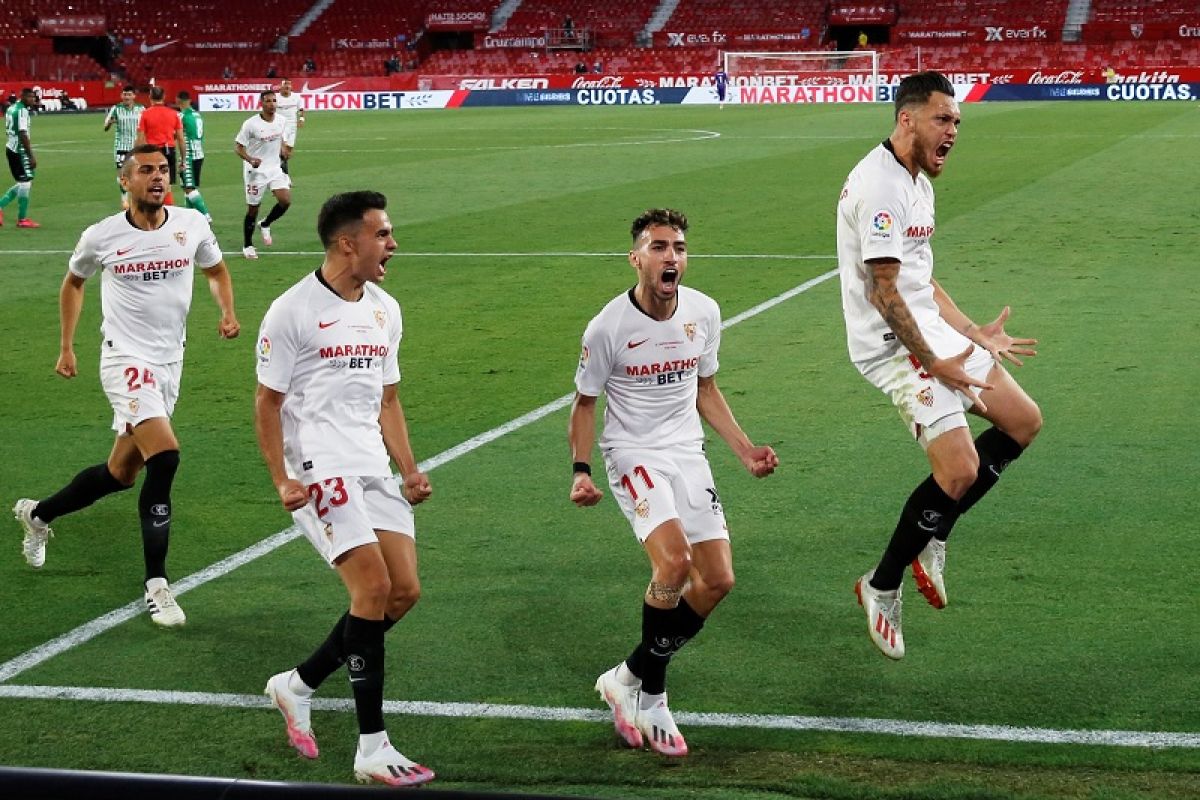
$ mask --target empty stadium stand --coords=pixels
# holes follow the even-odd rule
[[[710,72],[727,49],[818,49],[832,47],[830,30],[872,19],[889,43],[868,45],[881,51],[885,70],[896,71],[926,67],[965,72],[1071,65],[1129,70],[1140,67],[1200,65],[1200,47],[1180,36],[1149,35],[1158,27],[1200,24],[1200,8],[1191,0],[1095,0],[1075,5],[1073,22],[1067,25],[1068,0],[610,0],[600,3],[581,0],[265,0],[246,3],[211,0],[165,5],[155,0],[72,0],[64,12],[62,0],[5,0],[0,5],[0,80],[129,80],[143,85],[153,78],[232,76],[243,79],[306,75],[304,64],[311,61],[314,77],[383,76],[389,58],[403,70],[432,75],[521,75],[580,72],[582,63],[590,75],[624,72]],[[45,35],[38,23],[65,16],[102,19],[93,39]],[[429,13],[470,12],[477,24],[430,33],[425,28]],[[811,31],[805,41],[769,38],[770,31]],[[1035,27],[1049,33],[1037,41],[1008,41]],[[1004,41],[984,40],[983,30],[1006,30]],[[511,46],[523,37],[539,42],[537,46]],[[748,31],[759,34],[735,43],[733,36]],[[717,41],[704,41],[704,32],[719,32]],[[680,32],[700,35],[681,42]],[[959,38],[930,34],[948,30]]]
[[[648,23],[660,0],[611,0],[602,4],[579,0],[524,0],[509,19],[502,30],[511,34],[533,34],[551,30],[563,30],[568,17],[576,35],[591,32],[595,46],[619,47],[633,45],[638,34]]]
[[[799,0],[795,2],[781,3],[774,0],[682,0],[668,19],[666,29],[709,30],[733,31],[743,29],[762,31],[793,30],[804,26],[819,27],[824,25],[828,2],[824,0]]]

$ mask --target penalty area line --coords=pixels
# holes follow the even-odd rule
[[[672,715],[682,726],[893,735],[911,737],[964,739],[1008,742],[1150,748],[1200,748],[1200,734],[1179,732],[1062,729],[908,721],[894,719],[689,712],[675,710]],[[0,686],[0,698],[105,702],[133,702],[166,705],[188,705],[227,708],[271,709],[273,704],[262,695],[60,686],[6,686]],[[507,719],[511,720],[609,723],[611,712],[589,709],[508,704],[386,700],[383,709],[384,713],[426,717]],[[354,701],[348,698],[313,698],[313,710],[354,713]]]
[[[0,664],[0,684],[133,618],[144,612],[144,601],[137,600],[110,612]],[[569,405],[575,396],[571,392],[486,432],[477,435],[418,464],[418,469],[427,472],[545,417]],[[179,596],[279,548],[302,534],[298,527],[292,526],[178,581],[173,584],[174,595]],[[723,322],[722,329],[728,328],[765,311],[815,286],[837,274],[837,270],[830,270]]]

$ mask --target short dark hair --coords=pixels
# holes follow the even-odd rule
[[[907,76],[900,83],[897,90],[894,103],[895,116],[897,119],[901,110],[908,105],[922,105],[929,101],[930,96],[935,93],[942,93],[954,98],[954,87],[943,74],[935,71],[926,71]]]
[[[165,89],[160,86],[153,86],[150,90],[149,95],[151,100],[156,101],[162,101],[165,97]]]
[[[136,89],[134,85],[131,84],[127,84],[122,87],[122,92],[132,92],[136,94]]]
[[[32,94],[36,95],[34,88],[30,87],[23,87],[21,90],[21,95],[23,96],[27,94]]]
[[[634,220],[631,226],[631,234],[635,245],[643,232],[651,226],[662,225],[670,227],[682,233],[686,233],[688,226],[687,218],[683,213],[672,209],[663,208],[647,209]]]
[[[143,143],[130,150],[122,163],[121,170],[121,175],[128,176],[132,171],[132,165],[135,161],[134,156],[140,154],[145,154],[154,153],[163,154],[163,148],[153,145],[147,143]]]
[[[371,209],[386,210],[387,198],[380,192],[367,190],[340,193],[332,196],[323,204],[318,214],[317,231],[323,246],[327,250],[331,247],[338,236],[350,226],[361,222],[365,213]]]
[[[181,101],[186,100],[190,101],[191,97],[190,93],[186,90],[181,90],[176,94],[176,99]]]
[[[271,89],[267,89],[260,92],[260,101],[264,99],[268,95],[276,95],[275,91]]]

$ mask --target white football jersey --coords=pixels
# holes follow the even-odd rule
[[[245,148],[247,155],[262,160],[256,171],[248,162],[243,161],[244,173],[253,171],[270,173],[281,169],[280,153],[284,137],[284,121],[277,113],[270,123],[263,119],[260,113],[245,120],[234,140]]]
[[[193,293],[193,265],[209,269],[222,261],[221,250],[204,215],[193,209],[170,206],[163,208],[168,218],[157,230],[145,231],[134,226],[126,212],[114,214],[87,228],[82,235],[69,262],[69,272],[85,279],[101,271],[102,334],[115,351],[153,363],[164,364],[182,360],[186,330],[186,320]]]
[[[300,94],[294,91],[290,95],[285,96],[281,93],[276,93],[276,114],[277,118],[283,118],[285,125],[295,129],[300,110],[304,108],[302,98]]]
[[[633,447],[647,450],[677,447],[701,449],[704,435],[697,406],[698,376],[709,377],[717,373],[720,336],[720,309],[715,301],[698,291],[682,285],[678,290],[678,303],[674,316],[662,322],[651,318],[635,302],[632,289],[610,301],[586,328],[574,384],[581,394],[591,396],[607,395],[604,426],[600,441],[601,449]]]
[[[885,142],[872,150],[852,170],[843,187],[837,210],[837,244],[843,308],[851,361],[857,362],[890,355],[903,347],[877,309],[870,303],[866,259],[888,258],[900,261],[897,287],[931,349],[939,357],[955,356],[970,342],[943,320],[935,300],[932,282],[933,258],[931,243],[935,225],[933,185],[922,171],[915,179]]]
[[[379,422],[383,388],[401,380],[397,353],[402,334],[401,310],[397,301],[375,284],[365,284],[363,297],[357,302],[344,301],[315,273],[311,273],[273,302],[261,325],[256,351],[258,382],[286,396],[281,411],[285,456],[290,473],[306,484],[334,477],[391,475],[391,469]]]

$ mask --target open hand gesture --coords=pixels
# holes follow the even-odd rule
[[[960,354],[947,358],[938,358],[925,368],[930,375],[948,387],[968,396],[981,412],[986,412],[986,406],[980,398],[975,389],[989,390],[993,388],[991,384],[973,378],[966,372],[965,363],[977,345],[971,344]]]
[[[1037,340],[1028,338],[1015,338],[1006,333],[1003,326],[1010,314],[1010,307],[1006,306],[994,321],[978,328],[975,340],[989,351],[997,363],[1005,359],[1020,367],[1024,364],[1017,356],[1036,356],[1037,352],[1032,346],[1037,344]]]

